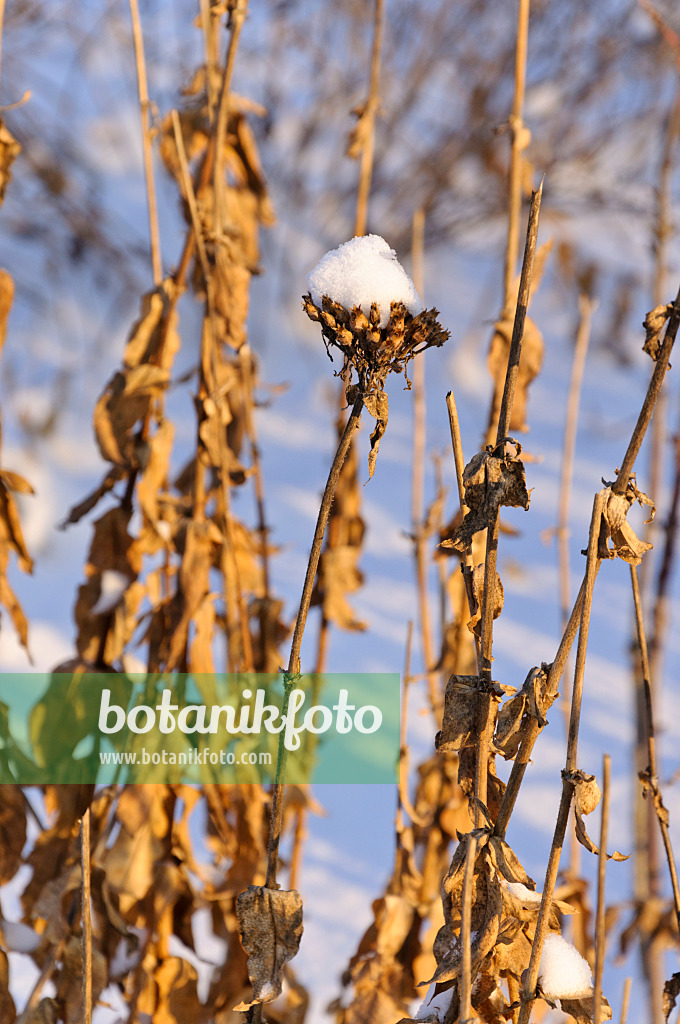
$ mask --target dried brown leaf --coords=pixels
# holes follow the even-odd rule
[[[22,861],[21,855],[26,839],[26,813],[24,801],[20,787],[13,785],[8,784],[0,786],[0,885],[4,885],[12,879],[21,865]]]
[[[601,792],[594,775],[590,775],[580,770],[567,773],[563,771],[563,776],[574,786],[574,806],[576,835],[580,843],[594,855],[599,855],[599,850],[597,846],[590,838],[587,833],[583,817],[591,813],[599,803],[601,796]],[[607,854],[607,859],[612,859],[616,861],[626,861],[630,855],[624,855],[616,851],[611,855]]]
[[[12,277],[4,269],[0,269],[0,350],[2,349],[6,336],[8,318],[14,294],[14,283]],[[0,168],[0,181],[2,172]]]
[[[665,1023],[667,1022],[670,1014],[675,1007],[677,999],[680,994],[680,973],[674,973],[670,979],[664,984],[663,999],[663,1010]]]
[[[233,1009],[238,1012],[244,1012],[256,1003],[273,1001],[282,991],[281,970],[297,953],[303,929],[302,920],[302,900],[298,892],[269,889],[263,886],[251,885],[237,897],[236,910],[242,944],[248,955],[248,972],[253,988],[253,1000],[248,1003],[242,1003]]]
[[[526,414],[529,386],[541,370],[543,360],[544,346],[542,334],[535,323],[530,317],[526,317],[522,345],[517,382],[509,427],[513,431],[526,432],[529,428],[526,422]],[[489,370],[496,384],[496,388],[502,393],[507,370],[513,327],[512,318],[498,322],[495,326],[495,332],[492,339],[488,360]]]
[[[636,501],[642,506],[648,506],[652,509],[648,523],[653,520],[655,512],[654,503],[648,496],[639,490],[631,479],[624,495],[615,494],[609,487],[605,492],[606,497],[598,546],[598,554],[600,558],[613,559],[617,556],[632,565],[639,565],[644,553],[652,548],[652,544],[639,539],[626,519],[632,504]],[[611,539],[612,547],[608,546]]]
[[[573,1018],[576,1024],[592,1024],[594,1018],[593,1011],[593,995],[591,993],[583,997],[577,999],[561,998],[560,1003],[563,1012]],[[601,996],[600,1021],[607,1021],[612,1019],[612,1009],[606,998]]]
[[[21,151],[21,146],[12,135],[0,117],[0,203],[2,202],[8,185],[11,178],[10,168],[15,158]]]
[[[494,455],[488,450],[475,455],[465,468],[463,475],[465,498],[469,511],[451,539],[442,542],[443,548],[452,548],[461,553],[470,545],[475,534],[487,527],[501,506],[529,508],[530,496],[527,490],[523,463],[519,457],[521,446],[515,442],[517,451],[514,455],[506,454],[500,457]]]
[[[468,629],[477,636],[481,636],[481,623],[485,575],[485,564],[481,563],[474,568],[473,575],[473,591],[476,604],[475,612],[467,623]],[[504,600],[504,589],[500,576],[497,571],[494,592],[493,620],[497,619],[503,610]]]
[[[673,302],[665,305],[660,305],[648,312],[643,323],[646,334],[643,350],[656,362],[658,358],[661,347],[661,336],[666,322],[669,318],[673,310]]]

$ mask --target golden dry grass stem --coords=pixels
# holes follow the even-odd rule
[[[216,35],[210,8],[210,0],[200,0],[200,14],[204,45],[204,54],[206,73],[206,93],[208,105],[209,124],[213,125],[217,101],[217,94],[214,81],[214,74],[216,59]]]
[[[632,977],[626,977],[623,988],[621,1010],[619,1020],[619,1024],[627,1024],[629,1004],[630,1002],[630,995],[632,984]]]
[[[463,472],[465,466],[460,425],[455,397],[453,391],[448,391],[446,398],[459,502],[461,522],[469,510],[465,502],[465,496],[463,480]],[[461,565],[470,616],[474,615],[475,602],[472,579],[473,567],[473,560],[471,548],[468,544],[461,558]],[[475,653],[478,673],[480,662],[479,639],[475,635]]]
[[[83,979],[82,1002],[83,1024],[91,1024],[92,1018],[92,931],[91,908],[91,851],[90,828],[90,811],[89,806],[85,811],[80,822],[81,887],[82,939],[82,961]]]
[[[229,10],[230,33],[220,94],[215,132],[214,167],[215,233],[218,239],[222,237],[226,229],[224,202],[225,174],[224,166],[225,146],[229,105],[229,96],[235,60],[239,39],[247,8],[247,0],[237,0]]]
[[[462,1022],[467,1022],[473,1018],[471,1000],[472,994],[471,948],[472,944],[471,923],[472,894],[477,847],[476,837],[474,833],[470,835],[466,858],[462,900],[460,941],[462,951],[461,966],[460,1010],[458,1019]]]
[[[545,879],[530,961],[522,988],[519,1024],[528,1024],[536,991],[543,945],[548,926],[550,910],[573,796],[573,785],[566,774],[575,771],[585,663],[593,592],[598,569],[598,544],[601,520],[604,507],[605,491],[600,491],[595,495],[590,526],[586,570],[580,619],[574,681],[572,693],[572,706],[565,769],[562,779],[562,792]]]
[[[129,0],[132,25],[138,88],[138,95],[141,117],[144,169],[146,185],[152,268],[154,284],[159,285],[162,279],[162,266],[158,212],[153,166],[150,101],[149,100],[143,38],[138,0]]]
[[[260,540],[260,553],[263,575],[263,586],[265,601],[270,599],[270,573],[268,543],[268,529],[266,519],[264,480],[261,457],[253,408],[254,402],[254,384],[251,373],[250,347],[246,344],[239,351],[240,360],[246,395],[246,400],[244,404],[246,431],[249,439],[254,480],[254,485],[257,516],[257,528]],[[263,611],[263,620],[267,612]],[[264,644],[264,631],[262,635]]]
[[[413,629],[413,620],[408,622],[403,682],[400,728],[399,780],[397,796],[396,831],[396,843],[400,846],[403,827],[403,811],[405,810],[412,822],[421,827],[426,827],[427,821],[418,815],[410,799],[409,790],[410,760],[408,742],[408,703],[409,689],[413,679],[411,673]]]
[[[375,123],[379,102],[380,64],[384,23],[384,0],[375,0],[374,13],[374,29],[371,62],[369,92],[364,115],[367,119],[367,128],[361,152],[355,223],[354,232],[355,236],[365,235],[366,231],[368,204],[374,163],[375,139]]]
[[[639,581],[636,565],[630,568],[644,692],[644,702],[646,717],[645,728],[647,740],[647,751],[648,763],[645,775],[649,791],[648,799],[652,800],[661,832],[671,881],[676,919],[680,931],[680,887],[669,829],[668,813],[664,807],[658,780],[651,678]]]
[[[512,112],[509,119],[509,125],[511,136],[511,155],[509,181],[509,199],[508,232],[504,279],[504,317],[512,315],[513,305],[512,288],[519,251],[519,232],[522,196],[523,160],[523,152],[528,142],[528,134],[522,118],[525,90],[530,0],[519,0],[515,66],[515,82]]]
[[[578,423],[579,406],[586,359],[591,333],[592,316],[597,306],[597,301],[582,294],[579,299],[579,318],[571,370],[566,413],[559,499],[557,534],[560,605],[563,632],[569,619],[571,601],[569,543],[569,517],[570,497]],[[572,822],[569,845],[569,869],[573,877],[578,876],[581,851]],[[569,665],[564,673],[565,683],[561,704],[565,722],[565,732],[568,728],[569,711],[571,699]]]
[[[427,675],[430,704],[436,719],[440,719],[442,703],[433,666],[436,660],[433,647],[428,588],[429,565],[427,536],[424,523],[426,432],[425,361],[417,358],[413,362],[412,379],[414,399],[413,405],[412,494],[411,510],[420,630],[424,670]],[[419,209],[414,214],[412,226],[412,262],[414,282],[423,302],[424,282],[424,239],[425,217],[423,209]]]
[[[322,499],[309,558],[301,599],[294,630],[285,685],[282,715],[286,714],[291,690],[300,671],[300,651],[327,523],[333,498],[342,467],[354,435],[359,425],[363,406],[363,398],[358,398],[355,402],[333,460]],[[276,776],[273,792],[266,884],[268,888],[275,888],[278,859],[278,852],[282,823],[287,753],[282,732],[279,741]]]
[[[510,421],[518,373],[525,319],[529,300],[537,238],[543,183],[532,195],[524,254],[507,368],[500,412],[495,450],[504,448]],[[499,513],[497,509],[487,528],[484,582],[481,613],[481,655],[479,667],[480,684],[489,687],[491,682],[491,674],[497,557],[499,529]],[[479,804],[487,804],[487,782],[489,750],[494,723],[491,713],[492,702],[490,693],[484,692],[479,703],[477,731],[479,739],[475,771],[476,824],[479,825]]]
[[[596,917],[594,986],[593,1001],[593,1024],[601,1024],[602,997],[602,979],[606,946],[605,915],[605,890],[609,817],[610,799],[611,759],[609,754],[604,754],[603,759],[600,842],[599,849],[597,900]]]

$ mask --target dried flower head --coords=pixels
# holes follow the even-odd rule
[[[450,335],[439,325],[437,309],[418,311],[421,304],[413,283],[398,262],[395,253],[381,237],[370,235],[355,238],[326,254],[307,278],[309,292],[303,298],[303,309],[312,320],[320,323],[328,354],[332,360],[331,348],[337,348],[343,356],[342,378],[350,385],[352,369],[356,370],[357,382],[346,389],[347,400],[354,403],[359,397],[377,422],[371,437],[371,453],[369,457],[369,472],[372,477],[379,445],[387,424],[388,406],[384,385],[388,372],[405,373],[408,388],[407,364],[414,356],[430,347],[442,345]]]
[[[303,307],[309,318],[320,323],[329,354],[331,346],[339,349],[344,356],[343,377],[353,366],[357,373],[359,389],[366,395],[382,391],[387,373],[405,371],[410,359],[425,348],[442,345],[449,335],[437,322],[438,310],[424,311],[414,285],[397,260],[396,254],[384,239],[375,234],[354,238],[324,255],[307,279],[309,291],[303,299]]]

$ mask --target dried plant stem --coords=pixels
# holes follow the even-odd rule
[[[453,391],[448,391],[446,398],[459,501],[461,521],[467,513],[468,509],[466,504],[463,480],[464,460],[460,427],[456,403]],[[472,582],[473,560],[471,546],[468,544],[461,559],[461,570],[463,577],[470,616],[474,615],[475,601]],[[477,661],[477,667],[479,672],[479,641],[475,636],[475,649]]]
[[[430,704],[437,719],[441,713],[441,700],[433,668],[436,659],[433,648],[428,588],[429,565],[427,539],[424,522],[426,429],[425,361],[417,358],[413,364],[412,376],[414,397],[413,404],[412,496],[411,511],[420,628],[423,664],[428,680]],[[413,280],[423,303],[424,301],[424,238],[425,216],[421,208],[414,213],[412,228],[412,250]]]
[[[519,248],[519,231],[521,208],[522,174],[523,151],[527,144],[527,130],[524,125],[522,117],[525,89],[530,0],[519,0],[515,66],[515,82],[512,112],[509,119],[511,138],[511,156],[509,180],[509,207],[508,230],[504,279],[504,317],[512,316],[513,308],[512,284],[514,280]]]
[[[412,822],[421,827],[427,827],[428,822],[417,814],[409,795],[409,780],[410,766],[409,749],[407,739],[408,717],[408,697],[409,687],[412,681],[411,664],[413,629],[413,623],[411,619],[408,624],[403,683],[400,729],[399,778],[397,797],[396,832],[397,847],[401,845],[403,829],[403,810],[405,810]]]
[[[529,764],[535,741],[540,731],[537,721],[534,718],[516,756],[501,804],[494,831],[495,835],[504,839],[527,766]],[[578,633],[585,591],[585,578],[576,599],[556,655],[549,669],[547,684],[547,691],[552,695],[556,694],[574,642]],[[595,572],[599,571],[601,562],[598,560]]]
[[[680,133],[680,88],[678,88],[665,128],[658,183],[656,193],[656,211],[652,249],[654,256],[654,274],[652,290],[652,306],[656,307],[662,304],[666,293],[668,273],[668,243],[671,231],[671,187],[674,153]],[[667,430],[666,399],[661,395],[653,418],[650,455],[649,492],[659,506],[662,502],[663,470]],[[647,587],[653,561],[649,553],[642,563],[640,573],[641,594],[647,596]],[[647,525],[646,539],[651,542],[656,529],[654,523]]]
[[[92,1018],[92,925],[90,908],[91,894],[91,876],[90,811],[89,806],[85,811],[80,823],[81,883],[82,943],[82,961],[83,979],[82,1002],[83,1024],[91,1024]]]
[[[672,888],[676,919],[680,931],[680,887],[669,829],[668,814],[663,804],[657,773],[654,718],[650,666],[648,654],[637,567],[631,566],[631,578],[635,610],[636,623],[641,660],[645,706],[648,766],[645,774],[651,793],[652,801],[661,832],[667,859]]]
[[[460,939],[462,952],[461,967],[461,987],[459,1021],[468,1022],[472,1017],[471,995],[472,997],[471,954],[472,938],[471,929],[472,891],[477,849],[477,841],[476,836],[473,832],[469,837],[465,868],[462,898],[461,923]]]
[[[235,60],[239,39],[247,8],[247,0],[237,0],[229,9],[229,17],[230,33],[219,101],[216,125],[214,135],[215,142],[214,153],[214,175],[215,229],[218,240],[223,234],[225,227],[224,194],[225,183],[224,160],[229,104],[229,96]]]
[[[367,214],[374,160],[375,120],[379,103],[380,59],[384,21],[384,0],[375,0],[374,17],[374,31],[371,62],[369,93],[364,113],[367,120],[367,130],[362,144],[354,235],[358,237],[366,233]]]
[[[325,531],[336,485],[348,450],[360,420],[363,407],[363,398],[358,398],[354,404],[331,467],[319,511],[293,636],[286,679],[282,714],[286,713],[290,692],[300,671],[300,650],[317,570]],[[273,796],[266,885],[272,888],[276,887],[276,876],[283,807],[283,794],[287,753],[281,733],[278,750],[276,779]]]
[[[600,1024],[601,1020],[602,1000],[602,977],[604,964],[606,943],[605,922],[605,887],[606,873],[610,794],[611,759],[609,754],[605,754],[603,758],[602,791],[601,820],[596,919],[594,988],[593,999],[593,1024]]]
[[[632,977],[627,977],[624,983],[624,987],[622,997],[621,1014],[620,1012],[619,1024],[627,1024],[628,1013],[630,998],[630,993],[632,985]]]
[[[545,879],[529,967],[526,974],[522,991],[519,1024],[528,1024],[536,990],[543,945],[548,926],[549,914],[559,867],[559,863],[567,826],[573,793],[573,785],[567,774],[576,770],[578,740],[584,673],[593,591],[598,568],[598,543],[605,491],[600,491],[595,496],[590,527],[585,581],[578,639],[570,721],[565,768],[562,779],[562,794]]]
[[[132,24],[138,87],[138,94],[141,116],[144,169],[146,185],[153,277],[155,285],[159,285],[162,279],[162,269],[157,200],[154,179],[151,134],[150,104],[148,90],[142,30],[138,4],[138,0],[129,0]]]
[[[570,592],[569,526],[569,507],[578,422],[578,414],[583,377],[591,330],[591,319],[597,302],[583,294],[579,300],[579,318],[568,394],[561,473],[557,534],[561,619],[563,632],[567,626],[571,601]],[[574,877],[578,874],[581,849],[572,826],[570,833],[569,868]],[[562,696],[562,707],[565,719],[565,729],[568,728],[569,711],[571,696],[568,682],[570,674],[568,666],[565,675],[566,684]]]
[[[479,671],[480,688],[483,690],[479,704],[478,731],[479,740],[477,754],[475,781],[476,817],[479,803],[487,804],[487,780],[489,751],[493,722],[491,712],[492,703],[490,693],[493,634],[493,614],[495,602],[497,553],[499,528],[499,514],[498,509],[487,527],[487,536],[484,583],[481,616],[481,659]],[[524,255],[512,335],[496,440],[496,450],[504,446],[509,426],[519,366],[523,333],[530,292],[538,230],[538,224],[542,195],[542,184],[532,196]]]
[[[664,545],[659,572],[652,621],[652,635],[649,647],[649,663],[650,679],[655,697],[661,681],[662,673],[662,662],[669,617],[669,592],[676,552],[678,522],[680,511],[680,432],[674,441],[675,456],[674,477],[669,511],[664,530]]]

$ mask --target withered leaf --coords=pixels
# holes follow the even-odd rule
[[[237,897],[236,910],[242,944],[248,955],[248,972],[253,988],[253,1000],[249,1003],[242,1003],[233,1009],[238,1012],[244,1012],[255,1003],[268,1002],[280,995],[282,988],[281,970],[297,954],[303,929],[302,918],[303,909],[301,895],[295,890],[286,891],[269,889],[263,886],[251,885]]]
[[[663,1010],[665,1023],[669,1016],[676,1004],[677,998],[680,993],[680,972],[673,974],[671,978],[664,984],[663,999]]]
[[[521,446],[515,441],[517,452],[513,455],[494,456],[489,450],[474,455],[463,472],[463,481],[465,489],[465,499],[469,511],[451,539],[443,541],[441,547],[452,548],[461,553],[471,544],[474,534],[486,528],[501,506],[529,508],[530,497],[527,490],[523,463],[519,457]]]
[[[649,506],[651,510],[650,517],[646,522],[653,521],[655,510],[654,502],[645,494],[639,490],[631,479],[628,484],[625,495],[615,494],[610,487],[605,489],[605,501],[598,547],[599,558],[610,559],[618,557],[632,565],[639,565],[643,554],[652,548],[652,544],[639,539],[626,519],[632,504],[636,501],[642,506]],[[610,538],[613,546],[608,546]]]
[[[643,351],[649,354],[656,363],[662,346],[661,339],[661,335],[665,324],[672,312],[674,307],[673,302],[665,305],[660,305],[648,312],[643,323],[646,334]]]
[[[5,340],[9,313],[14,294],[14,285],[12,277],[4,269],[0,269],[0,350],[1,350]]]
[[[22,864],[21,853],[26,840],[26,811],[20,787],[15,785],[5,784],[0,787],[0,885],[3,885],[12,879]]]
[[[468,629],[476,635],[481,637],[481,620],[482,616],[485,570],[485,564],[482,563],[474,567],[472,583],[476,606],[475,611],[467,624]],[[504,600],[504,589],[500,576],[497,571],[494,592],[493,620],[497,619],[503,610]]]
[[[437,750],[458,750],[477,746],[478,740],[476,733],[476,719],[480,700],[490,694],[492,700],[499,702],[505,692],[512,692],[512,688],[506,687],[496,682],[492,682],[490,688],[482,688],[478,676],[452,675],[448,681],[445,692],[445,704],[441,730],[436,737]]]
[[[592,1024],[593,1020],[593,995],[591,993],[583,997],[575,999],[561,998],[560,1003],[563,1012],[573,1018],[576,1024]],[[602,996],[600,1012],[600,1021],[607,1021],[612,1019],[612,1009],[606,998]]]
[[[574,806],[576,835],[580,843],[594,855],[599,855],[599,850],[597,846],[590,838],[587,833],[583,817],[591,813],[597,806],[601,798],[601,792],[594,775],[590,775],[580,770],[568,772],[563,772],[563,777],[570,781],[574,788]],[[616,861],[626,861],[629,856],[615,851],[612,855],[607,854],[607,859],[612,859]]]
[[[559,694],[549,694],[547,687],[549,665],[543,663],[540,668],[535,667],[530,670],[521,691],[503,704],[499,711],[494,739],[494,745],[506,760],[515,757],[525,734],[529,718],[535,718],[541,730],[547,723],[546,713]]]
[[[0,117],[0,204],[4,198],[5,192],[11,178],[10,168],[15,158],[22,150],[20,145],[7,128],[3,120]]]
[[[13,1024],[16,1018],[16,1010],[15,1005],[9,990],[9,964],[7,954],[2,950],[0,950],[0,1019],[6,1024]]]
[[[388,398],[386,393],[381,390],[364,396],[364,403],[368,411],[376,420],[376,424],[370,436],[370,450],[368,459],[369,479],[373,476],[381,440],[385,433],[388,421]]]

